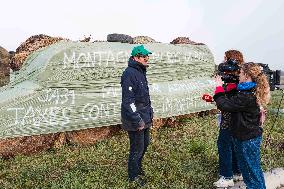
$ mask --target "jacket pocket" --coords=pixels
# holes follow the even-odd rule
[[[122,130],[123,129],[127,131],[136,131],[138,129],[139,125],[132,122],[128,120],[122,118],[121,120],[122,124],[121,128],[122,126]]]
[[[137,111],[140,115],[143,120],[146,124],[151,122],[152,118],[151,117],[152,115],[151,110],[152,112],[151,108],[152,109],[150,105],[149,104],[146,106],[137,106]]]

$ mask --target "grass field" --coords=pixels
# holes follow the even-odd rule
[[[66,146],[58,150],[53,149],[31,156],[17,156],[13,159],[6,160],[0,159],[0,188],[91,188],[135,188],[135,186],[127,183],[127,162],[129,143],[127,134],[122,131],[111,138],[88,147]],[[151,131],[152,136],[152,140],[147,153],[144,159],[144,167],[148,183],[145,188],[199,188],[206,189],[213,188],[212,183],[218,178],[218,161],[216,141],[218,132],[218,128],[216,124],[216,114],[202,117],[196,116],[181,120],[177,127],[165,127]],[[271,132],[271,138],[270,142],[266,147],[262,149],[262,155],[263,169],[266,170],[277,167],[284,167],[284,117],[283,115],[275,119],[275,114],[269,113],[264,128],[263,144],[267,142],[267,137]],[[281,95],[280,91],[273,92],[273,101],[269,108],[277,108]],[[283,102],[280,108],[284,108]]]

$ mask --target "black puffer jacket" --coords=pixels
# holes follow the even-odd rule
[[[232,133],[234,137],[240,140],[248,140],[256,137],[262,135],[262,129],[260,126],[260,108],[256,101],[256,98],[253,91],[239,91],[236,95],[229,98],[225,96],[225,93],[218,93],[214,95],[214,99],[216,103],[218,108],[222,111],[231,112],[231,122],[230,126]]]
[[[229,129],[231,122],[231,114],[230,112],[222,111],[221,110],[221,115],[222,115],[221,119],[220,128],[223,129]],[[225,93],[226,97],[230,98],[235,95],[236,95],[238,91],[236,90],[238,89],[234,89],[227,91],[226,89]]]

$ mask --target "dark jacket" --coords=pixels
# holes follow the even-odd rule
[[[223,129],[229,129],[231,122],[231,112],[221,111],[221,119],[220,128]],[[225,93],[226,97],[230,98],[235,95],[236,95],[238,91],[236,90],[238,89],[233,88],[235,89],[229,90],[226,89]]]
[[[230,98],[226,97],[224,93],[218,93],[214,95],[214,99],[216,103],[218,108],[222,111],[231,112],[231,121],[230,128],[234,137],[240,140],[248,140],[262,135],[262,129],[260,126],[260,108],[256,100],[255,94],[251,91],[240,91],[235,95]]]
[[[129,58],[128,66],[123,73],[121,79],[122,96],[121,113],[122,129],[129,131],[136,131],[140,125],[145,124],[145,128],[149,128],[151,126],[153,117],[153,110],[151,104],[149,92],[148,83],[146,76],[146,68],[142,63],[136,62],[133,58]]]

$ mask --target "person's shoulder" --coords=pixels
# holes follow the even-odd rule
[[[134,76],[138,73],[136,73],[136,69],[135,69],[131,67],[128,67],[123,71],[122,78],[131,78],[136,77]]]
[[[123,74],[128,74],[132,72],[132,68],[128,66],[128,68],[127,66],[123,72]]]
[[[255,102],[256,101],[256,97],[254,93],[249,91],[240,91],[237,95],[239,99],[247,103],[251,102]]]
[[[128,66],[125,70],[125,72],[131,73],[135,73],[134,72],[138,71],[138,70],[130,66]]]

